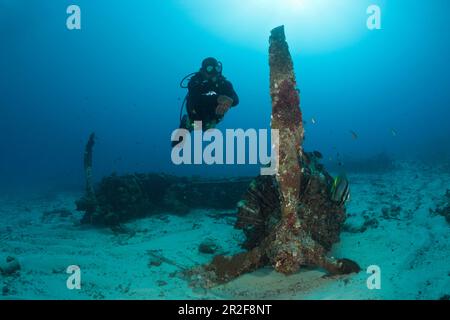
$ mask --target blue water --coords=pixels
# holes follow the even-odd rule
[[[342,6],[321,6],[305,29],[291,14],[284,22],[283,14],[266,24],[264,20],[270,10],[246,5],[243,13],[237,1],[129,1],[50,1],[0,0],[0,151],[1,189],[81,187],[83,182],[82,161],[83,149],[89,134],[95,131],[98,137],[95,153],[95,175],[97,179],[114,171],[121,173],[139,171],[169,172],[184,175],[252,175],[258,173],[259,166],[187,166],[175,167],[170,160],[170,133],[177,127],[180,106],[186,92],[177,85],[183,76],[198,69],[203,58],[214,55],[224,63],[224,75],[232,81],[241,99],[240,106],[228,114],[219,128],[270,128],[269,75],[267,45],[271,28],[284,23],[296,70],[302,97],[302,108],[307,126],[306,150],[321,150],[327,158],[334,159],[337,152],[352,158],[363,158],[385,152],[396,158],[437,157],[448,160],[449,140],[449,101],[450,41],[447,17],[450,3],[444,0],[424,1],[396,1],[364,0],[344,1]],[[382,8],[382,30],[369,31],[366,27],[366,7],[376,3]],[[82,9],[82,30],[70,31],[66,28],[66,7],[74,3]],[[355,141],[349,131],[357,132],[359,138]],[[311,118],[317,119],[316,125],[311,125]],[[330,22],[330,16],[339,17]]]

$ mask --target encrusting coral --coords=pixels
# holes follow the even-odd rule
[[[281,217],[279,224],[275,228],[274,239],[268,254],[271,261],[277,271],[288,274],[296,271],[300,266],[302,258],[298,243],[298,236],[301,231],[301,223],[297,214],[297,208],[299,204],[299,191],[302,183],[301,178],[301,169],[298,157],[301,152],[304,133],[300,105],[300,97],[297,87],[293,64],[284,33],[284,27],[280,27],[273,30],[270,39],[269,59],[272,106],[272,130],[279,130],[279,167],[276,176],[280,193]]]

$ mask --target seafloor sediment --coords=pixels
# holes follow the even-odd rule
[[[22,267],[16,273],[0,276],[0,299],[219,299],[227,298],[246,299],[436,299],[448,297],[450,293],[450,226],[444,217],[436,212],[436,208],[442,208],[443,200],[450,185],[450,173],[437,167],[408,163],[397,163],[396,170],[385,173],[348,175],[352,188],[352,199],[348,205],[348,218],[340,241],[332,250],[333,255],[347,257],[358,262],[364,270],[371,265],[379,265],[382,272],[382,290],[368,290],[366,282],[369,275],[364,272],[325,279],[322,270],[308,269],[287,277],[267,268],[243,276],[225,285],[209,290],[191,289],[179,273],[185,269],[211,261],[212,255],[204,252],[224,253],[228,255],[240,252],[240,245],[245,239],[242,231],[234,229],[235,220],[229,211],[198,210],[182,215],[176,215],[171,212],[160,212],[150,217],[126,223],[120,229],[96,228],[80,224],[81,214],[75,210],[74,201],[80,197],[79,193],[66,192],[46,194],[29,194],[18,197],[0,196],[0,259],[2,263],[9,256],[16,258]],[[66,268],[70,265],[79,265],[82,272],[82,290],[68,290]]]

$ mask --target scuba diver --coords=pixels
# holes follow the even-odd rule
[[[203,130],[213,129],[221,122],[228,111],[239,104],[239,98],[234,89],[232,83],[227,80],[222,74],[222,63],[213,57],[204,59],[200,71],[186,76],[181,82],[180,87],[188,89],[188,93],[183,103],[180,118],[180,129],[185,129],[191,132],[194,130],[194,122],[201,121]],[[185,104],[188,113],[181,118]],[[188,77],[191,77],[187,86],[182,85]],[[173,141],[172,146],[178,145],[179,141]]]

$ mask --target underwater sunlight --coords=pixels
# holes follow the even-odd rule
[[[251,47],[260,50],[266,50],[266,40],[260,30],[267,30],[283,24],[287,27],[288,36],[296,42],[301,50],[314,53],[326,51],[335,50],[354,43],[365,34],[363,27],[366,23],[365,16],[359,13],[366,11],[369,1],[335,0],[224,0],[209,1],[197,0],[187,1],[179,0],[179,5],[191,15],[194,23],[202,24],[206,31],[222,36],[226,41],[238,42],[242,45]]]

